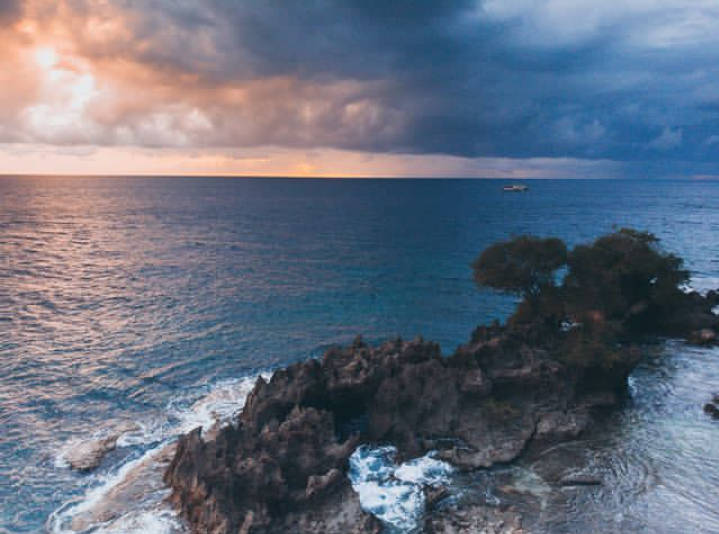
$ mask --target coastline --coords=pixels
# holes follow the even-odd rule
[[[449,497],[447,494],[444,487],[436,488],[429,487],[429,485],[424,485],[428,487],[423,487],[423,498],[426,505],[426,509],[430,512],[426,519],[430,523],[425,523],[424,528],[430,533],[432,530],[440,532],[439,528],[451,528],[446,525],[451,525],[460,518],[458,526],[471,524],[472,516],[480,519],[485,523],[489,525],[493,524],[496,526],[500,524],[515,525],[511,528],[516,528],[517,522],[511,517],[516,517],[518,513],[515,509],[505,511],[511,512],[506,519],[502,519],[498,515],[494,507],[485,502],[473,505],[471,502],[463,502],[461,509],[453,509],[455,498],[457,495],[450,491]],[[178,532],[185,530],[181,525],[181,519],[174,514],[178,513],[166,507],[161,509],[153,509],[151,514],[143,515],[147,511],[138,511],[139,515],[135,514],[134,516],[131,514],[121,518],[117,516],[101,529],[102,532],[112,532],[114,528],[122,531],[130,527],[135,528],[145,528],[139,525],[138,521],[148,521],[153,524],[159,516],[163,522],[163,529],[169,526],[179,528]],[[222,392],[221,381],[219,384],[219,391],[212,391],[208,392],[210,399],[205,399],[192,406],[192,412],[197,412],[201,419],[205,420],[207,415],[214,417],[212,414],[213,410],[206,410],[203,405],[207,406],[207,401],[214,397],[215,401],[219,401],[219,405],[224,406],[227,410],[223,418],[224,422],[233,425],[237,424],[236,413],[242,405],[244,401],[244,395],[241,402],[238,397],[224,399],[228,402],[224,402],[222,398],[224,394]],[[471,342],[465,345],[465,348],[474,343],[481,343],[483,339],[490,342],[494,338],[502,338],[504,334],[508,333],[506,327],[488,326],[490,327],[479,328],[475,333]],[[508,501],[511,502],[516,495],[514,493],[517,487],[521,488],[524,483],[515,481],[508,484],[500,485],[496,490],[495,495],[498,495],[500,500],[504,503]],[[613,400],[608,396],[599,395],[590,401],[599,403],[590,411],[596,410],[599,412],[607,412],[609,405],[616,401],[623,407],[624,401],[621,394]],[[704,298],[708,297],[713,300],[716,296],[710,292],[706,292],[702,297],[689,292],[688,298],[693,302],[692,306],[705,307],[710,309],[716,309],[712,307],[709,308],[709,304],[715,304],[714,301],[710,302]],[[569,479],[563,481],[558,478],[552,479],[551,473],[543,473],[547,476],[547,480],[551,480],[552,487],[564,487],[573,481],[579,486],[583,486],[589,484],[595,484],[591,480]],[[569,426],[582,426],[586,421],[579,420],[577,423],[570,417],[563,421],[555,419],[549,422],[545,422],[545,427],[560,424],[565,425],[561,432],[564,433],[567,429],[567,421],[569,421]],[[523,378],[520,375],[524,374],[524,379],[528,379],[533,371],[525,371],[518,373],[514,372],[524,366],[517,367],[513,363],[509,368],[513,371],[509,373],[509,382],[515,379]],[[198,417],[189,417],[184,420],[182,427],[188,431],[195,426],[195,422],[198,421]],[[468,380],[475,383],[469,389],[474,388],[476,394],[480,396],[488,392],[483,390],[487,385],[481,386],[481,380],[477,384],[477,380]],[[531,447],[525,447],[517,459],[526,459],[531,458],[531,454],[538,452]],[[433,359],[437,356],[441,361],[445,361],[448,357],[442,356],[436,348],[428,348],[427,350],[430,355],[429,361]],[[127,478],[131,478],[140,485],[147,482],[139,475],[131,475]],[[493,379],[499,379],[497,383],[501,383],[508,378],[507,376],[502,376],[503,372],[500,368],[496,368],[501,372]],[[493,468],[488,469],[480,466],[480,470],[486,470],[490,472],[502,467],[503,462],[500,461],[499,464],[495,463]],[[120,437],[120,443],[124,445],[128,439],[137,439],[130,437],[131,433],[125,434],[124,437]],[[211,441],[215,439],[211,434],[203,431],[202,437],[205,440]],[[472,466],[462,468],[460,465],[459,473],[461,474],[468,468],[470,473],[477,473]],[[404,452],[399,458],[399,462],[412,457],[412,454]],[[157,479],[162,476],[161,469],[155,469],[152,476]],[[382,351],[381,346],[376,347],[366,347],[370,351]],[[351,347],[347,347],[344,349],[334,349],[335,352],[350,351]],[[108,486],[119,485],[123,485],[124,481],[115,481]],[[398,342],[391,342],[386,345],[394,345],[396,349],[392,349],[395,353]],[[69,505],[61,508],[60,513],[66,510],[71,506]],[[571,439],[571,435],[566,435],[560,440]],[[541,355],[534,360],[543,360],[545,355]],[[594,420],[590,418],[589,423],[591,430]],[[347,492],[347,497],[351,499],[356,498]],[[507,465],[513,465],[517,460],[512,460]],[[248,382],[247,390],[251,389],[252,384]],[[124,474],[131,473],[134,469],[129,469],[127,473],[123,470]],[[353,509],[355,513],[359,514],[356,505]],[[325,514],[332,514],[330,506],[330,511],[322,512]],[[504,489],[509,489],[509,493],[502,493]],[[415,343],[423,344],[423,341],[417,340]],[[712,314],[712,320],[716,320],[715,314]],[[432,343],[426,343],[427,347],[431,347]],[[322,483],[317,486],[322,491]],[[121,493],[112,491],[116,495],[121,495]],[[360,517],[364,517],[364,515],[356,515],[355,518]],[[451,454],[445,459],[451,460]],[[516,337],[516,330],[511,333]],[[529,348],[533,350],[538,347],[534,346]],[[539,491],[540,493],[546,490],[540,488]],[[442,452],[446,454],[447,446]],[[700,315],[705,316],[704,310]],[[456,355],[450,355],[449,358],[455,357]],[[467,512],[468,509],[474,510],[472,512]],[[579,418],[583,420],[583,415],[578,412],[582,417]],[[365,344],[358,342],[359,346]],[[483,370],[488,370],[492,365]],[[504,409],[504,406],[499,406],[499,408]],[[467,520],[468,513],[471,517]],[[287,372],[280,369],[279,369],[280,372]],[[536,487],[531,491],[537,491]],[[452,528],[458,527],[455,524]],[[491,373],[487,373],[488,378]],[[513,347],[510,352],[515,350]],[[460,385],[459,390],[463,389]],[[429,442],[428,446],[433,445]],[[405,342],[399,342],[400,345]],[[626,396],[626,390],[623,395]],[[458,352],[462,352],[461,348]],[[302,520],[298,519],[295,515],[295,519]],[[173,534],[176,531],[172,530]],[[436,489],[440,491],[433,491]],[[332,482],[330,479],[328,482]],[[163,532],[166,530],[160,530]]]
[[[171,501],[196,532],[280,533],[289,529],[298,532],[378,532],[382,527],[362,509],[346,475],[348,459],[360,443],[396,446],[398,462],[430,453],[464,472],[504,465],[558,443],[575,439],[591,426],[596,416],[619,405],[627,392],[627,377],[642,358],[637,344],[648,334],[667,330],[704,343],[714,343],[716,336],[698,336],[697,332],[715,332],[719,320],[712,312],[718,294],[683,293],[677,285],[684,276],[670,272],[679,265],[673,256],[652,252],[650,235],[623,230],[605,238],[628,254],[623,261],[633,262],[637,253],[650,254],[640,262],[667,262],[668,293],[657,293],[657,298],[673,298],[673,309],[658,301],[628,301],[620,324],[625,347],[618,352],[595,335],[605,329],[605,313],[597,310],[577,311],[591,323],[576,334],[572,330],[547,328],[547,311],[526,299],[507,326],[478,327],[470,342],[444,358],[435,344],[418,339],[412,342],[392,341],[373,348],[358,339],[349,347],[328,350],[320,361],[310,360],[276,371],[268,382],[259,378],[237,422],[206,439],[198,429],[180,438],[175,455],[164,476],[172,491]],[[521,532],[521,518],[511,509],[504,515],[482,506],[430,516],[424,528],[430,532],[472,532],[480,522],[492,532]],[[601,480],[575,476],[555,480],[562,487],[601,485]],[[581,254],[604,252],[601,239]],[[425,487],[428,504],[443,500]],[[544,300],[556,300],[551,284],[544,291]],[[594,290],[580,287],[576,298],[583,299]]]

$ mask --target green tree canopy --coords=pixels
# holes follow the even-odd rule
[[[573,309],[598,309],[608,318],[622,318],[634,307],[643,306],[648,309],[669,306],[681,296],[680,285],[688,279],[688,272],[682,268],[682,261],[679,257],[659,250],[657,238],[652,234],[625,228],[600,238],[590,245],[578,245],[570,253],[568,259],[569,270],[563,285]]]
[[[540,238],[523,235],[508,241],[497,243],[485,249],[472,264],[475,282],[480,286],[486,286],[508,292],[520,294],[531,300],[536,300],[543,288],[554,285],[554,272],[567,262],[567,248],[562,240],[555,238]]]
[[[487,247],[472,264],[474,279],[478,285],[523,295],[524,299],[507,322],[507,328],[522,332],[524,337],[545,345],[559,359],[585,371],[587,383],[601,386],[603,378],[630,369],[638,356],[631,343],[637,335],[692,331],[704,324],[715,324],[709,301],[682,291],[682,284],[688,280],[688,272],[684,269],[680,258],[659,248],[657,239],[653,234],[629,229],[622,229],[596,239],[593,243],[576,245],[569,253],[561,240],[522,236]],[[561,284],[555,284],[556,271],[566,264],[566,274]]]

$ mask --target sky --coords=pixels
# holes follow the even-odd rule
[[[719,5],[715,0],[394,0],[0,0],[0,173],[357,176],[644,178],[719,178]]]

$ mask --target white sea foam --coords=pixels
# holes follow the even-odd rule
[[[178,414],[176,404],[173,408],[179,421],[174,433],[186,433],[200,426],[206,430],[217,424],[223,425],[229,423],[243,408],[247,397],[255,385],[258,376],[253,376],[219,382],[212,386],[206,395],[194,401],[188,409],[180,409]],[[271,373],[261,373],[260,376],[266,380],[270,379]]]
[[[428,455],[405,462],[395,469],[394,473],[394,477],[401,481],[412,484],[435,486],[448,482],[449,477],[452,472],[452,468],[448,463],[435,459],[435,453],[428,453]]]
[[[693,276],[689,282],[681,287],[682,290],[688,293],[694,291],[704,295],[709,291],[719,289],[719,277],[699,276]]]
[[[69,466],[66,456],[73,448],[84,442],[99,440],[114,433],[119,434],[116,447],[129,447],[155,444],[188,432],[198,427],[207,430],[217,425],[226,425],[241,410],[258,377],[263,377],[266,381],[272,375],[267,371],[255,376],[224,380],[175,398],[169,402],[163,414],[150,416],[132,423],[98,430],[86,439],[75,439],[62,446],[54,457],[55,468],[65,468]]]
[[[125,534],[129,533],[158,534],[180,534],[186,532],[184,525],[178,519],[175,513],[169,509],[160,508],[153,510],[131,513],[125,515],[116,520],[103,525],[93,532],[96,534]]]
[[[376,516],[383,522],[401,532],[410,532],[416,528],[424,507],[424,497],[420,486],[405,484],[394,481],[378,482],[374,481],[355,483],[353,487],[359,495],[362,508]]]
[[[198,427],[206,430],[215,426],[229,423],[241,410],[258,377],[254,376],[231,380],[226,380],[205,388],[200,392],[194,392],[172,400],[168,405],[165,417],[153,417],[140,421],[118,437],[117,447],[138,447],[151,448],[106,473],[95,474],[89,477],[89,488],[82,497],[68,502],[52,513],[47,522],[48,530],[56,534],[66,534],[88,531],[87,518],[114,498],[119,488],[136,482],[132,480],[144,466],[153,465],[157,467],[163,452],[181,434]],[[168,491],[161,485],[161,475],[154,474],[157,479],[149,483],[147,493],[137,502],[116,502],[116,514],[109,520],[93,524],[90,528],[92,532],[134,534],[174,534],[184,532],[183,525],[162,501]],[[55,466],[66,468],[65,451],[78,442],[69,443],[55,458]],[[105,435],[108,430],[99,430],[93,437]],[[261,373],[262,378],[269,379],[270,373]],[[79,517],[81,526],[77,527]]]
[[[539,499],[541,510],[545,510],[549,501],[549,499],[552,493],[552,489],[546,481],[535,471],[523,468],[516,468],[513,485],[516,490],[533,495]]]
[[[215,426],[228,424],[241,410],[258,377],[268,380],[272,373],[264,372],[258,375],[233,379],[224,380],[177,397],[168,402],[163,418],[157,417],[138,422],[136,431],[124,433],[118,440],[118,446],[144,445],[158,442],[190,431],[198,427],[207,430]]]
[[[85,494],[82,498],[70,501],[53,512],[48,520],[48,530],[57,534],[77,532],[72,526],[73,519],[90,512],[115,488],[127,480],[129,474],[142,463],[153,460],[164,448],[167,444],[163,444],[146,452],[142,455],[126,462],[117,469],[106,474],[93,476],[94,484]],[[119,507],[123,503],[118,503]]]
[[[354,490],[358,493],[362,508],[374,515],[394,531],[403,532],[411,532],[417,529],[425,507],[424,486],[435,486],[448,483],[454,469],[448,464],[436,459],[435,453],[431,452],[422,457],[414,459],[399,465],[395,463],[396,448],[390,446],[374,447],[364,445],[357,448],[350,458],[349,476]]]
[[[627,377],[627,383],[628,391],[631,397],[634,398],[637,396],[638,390],[636,378],[631,375]]]

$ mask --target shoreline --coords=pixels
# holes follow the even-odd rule
[[[441,355],[438,345],[418,339],[407,343],[397,339],[372,348],[358,338],[349,347],[329,349],[320,360],[301,362],[276,371],[268,382],[259,378],[236,422],[205,438],[199,428],[181,437],[164,478],[172,490],[170,501],[189,523],[193,532],[273,534],[283,532],[380,532],[383,528],[376,518],[362,509],[358,495],[352,492],[347,474],[348,460],[360,444],[395,446],[397,463],[429,453],[463,473],[505,465],[548,446],[575,439],[592,426],[597,415],[617,407],[627,392],[627,377],[642,358],[639,341],[668,331],[702,344],[714,344],[719,320],[712,311],[719,299],[716,292],[686,294],[679,286],[689,278],[678,257],[657,250],[653,235],[625,229],[568,252],[562,241],[523,236],[487,248],[473,265],[476,283],[524,293],[524,298],[506,325],[479,326],[469,341],[447,357]],[[478,522],[456,523],[460,510],[424,528],[439,532],[471,532]],[[520,517],[498,519],[499,532],[522,532]],[[556,481],[563,486],[589,486],[602,483],[591,478],[575,476]],[[553,272],[569,261],[569,269],[561,286],[557,286]]]
[[[508,472],[501,466],[496,475],[491,475],[492,498],[488,503],[483,493],[470,489],[463,489],[462,474],[458,481],[454,476],[450,483],[450,497],[463,495],[461,508],[457,508],[450,502],[441,503],[438,509],[431,495],[427,495],[427,512],[423,517],[425,532],[443,532],[440,528],[457,527],[463,525],[472,525],[474,529],[479,524],[496,528],[496,532],[502,532],[500,525],[517,527],[516,516],[536,517],[546,505],[541,501],[546,500],[547,491],[557,491],[559,485],[545,486],[546,482],[531,471],[525,471],[530,478],[526,481],[523,469],[530,467],[525,457],[516,467],[523,466],[515,477],[513,468]],[[135,511],[122,510],[122,506],[128,503],[122,499],[122,493],[115,492],[114,485],[126,486],[147,487],[147,482],[143,480],[141,467],[135,464],[147,464],[146,458],[142,457],[132,461],[133,467],[128,470],[130,477],[119,477],[114,481],[108,481],[102,485],[105,502],[114,507],[120,513],[98,532],[146,532],[149,527],[153,533],[180,534],[189,532],[189,528],[168,505],[144,507]],[[661,346],[672,352],[682,347],[673,340],[659,340]],[[555,469],[573,472],[572,463],[560,463]],[[162,467],[167,464],[157,464],[154,471],[158,479],[162,477]],[[68,511],[69,505],[65,505],[54,512],[53,516]],[[73,532],[78,530],[53,528],[52,532]],[[502,504],[499,511],[493,499],[499,499]],[[152,448],[147,454],[156,456],[157,450]],[[501,509],[510,508],[507,514],[502,514]],[[558,450],[563,450],[565,446],[560,442]],[[639,393],[634,391],[630,397],[636,397]],[[603,422],[598,426],[606,427],[607,423]],[[100,510],[107,507],[100,503]],[[488,470],[488,476],[496,470]],[[94,487],[93,494],[100,488]],[[630,389],[637,388],[630,383]],[[129,484],[127,478],[133,479]],[[654,353],[653,345],[650,349]]]

